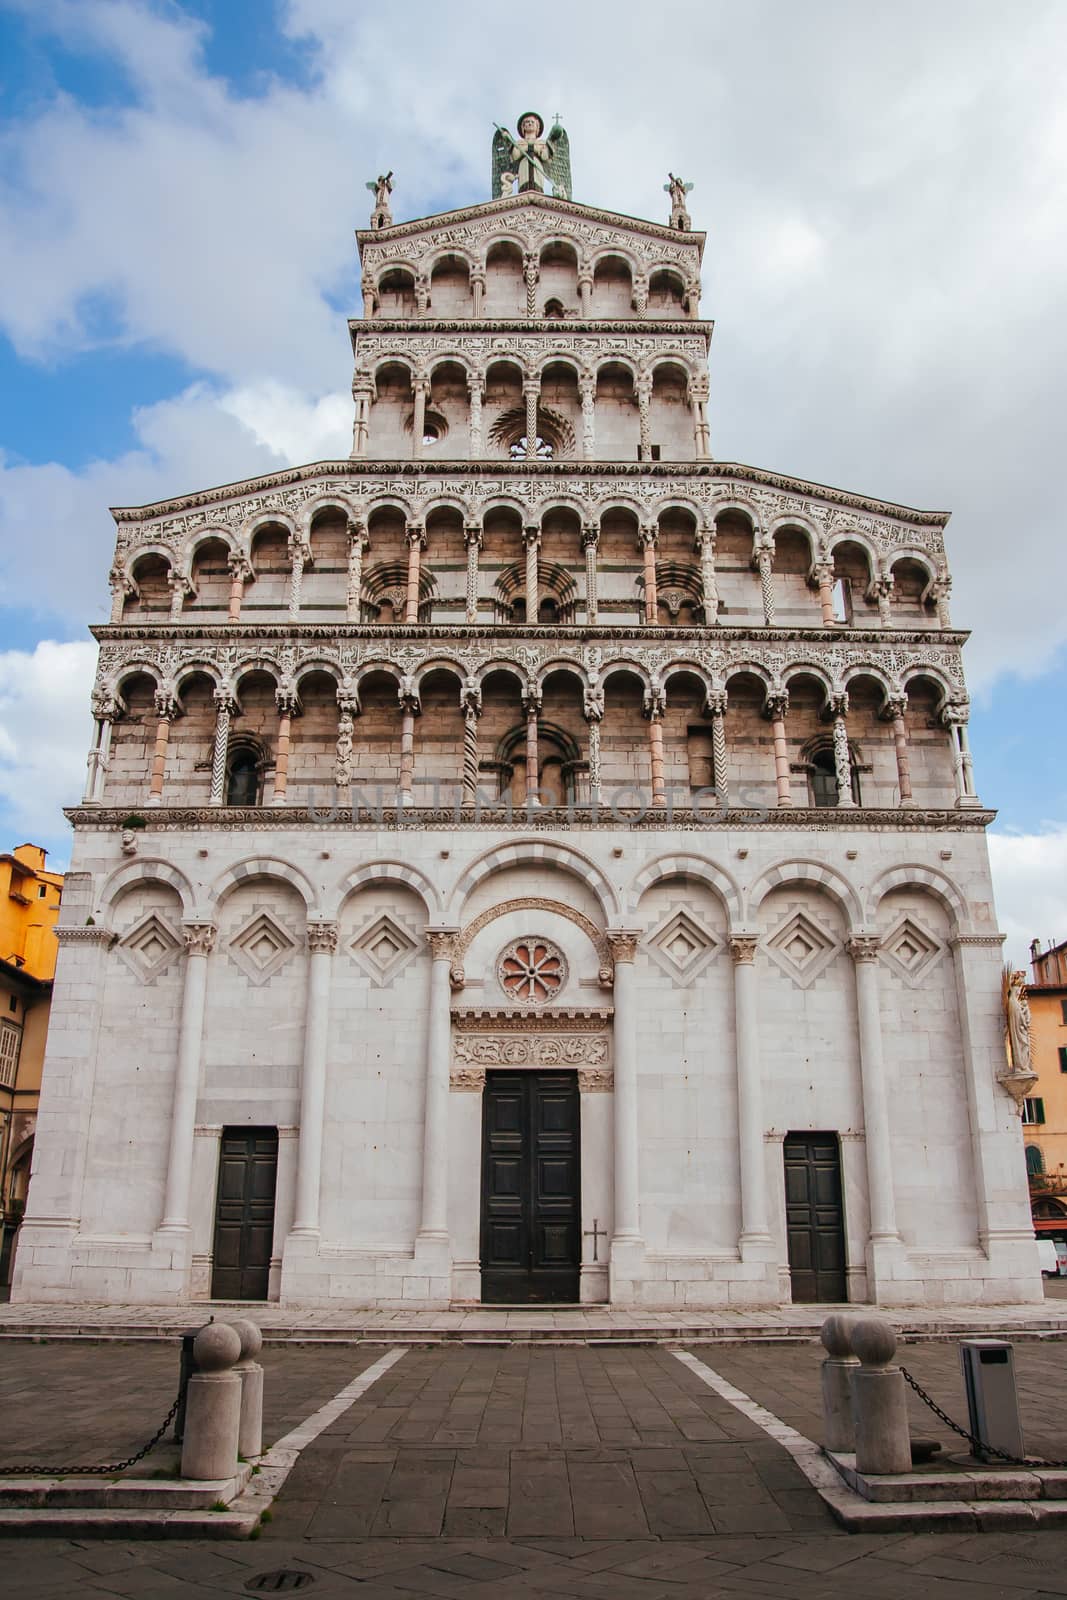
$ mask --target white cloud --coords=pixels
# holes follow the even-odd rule
[[[1017,967],[1028,968],[1030,943],[1035,938],[1058,941],[1067,938],[1067,826],[1057,825],[1042,833],[1017,835],[993,833],[988,836],[999,926],[1007,936],[1005,954]]]
[[[87,691],[95,671],[96,647],[93,643],[41,641],[32,653],[20,651],[0,652],[0,812],[7,848],[25,840],[44,844],[63,857],[68,830],[60,808],[77,802],[83,793],[91,728]]]

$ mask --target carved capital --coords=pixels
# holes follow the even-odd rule
[[[180,707],[176,697],[168,691],[162,690],[156,690],[154,694],[154,708],[156,716],[162,720],[172,720],[180,714]]]
[[[450,1074],[450,1086],[453,1090],[473,1092],[480,1092],[484,1089],[486,1078],[486,1068],[482,1066],[465,1065],[453,1065]]]
[[[827,702],[827,713],[833,718],[844,717],[848,715],[849,704],[847,692],[841,691],[830,695]]]
[[[784,690],[770,692],[766,698],[763,708],[763,715],[769,720],[784,719],[788,712],[789,702],[788,693]]]
[[[217,933],[215,924],[208,922],[184,922],[182,926],[186,951],[189,956],[208,956],[213,949]]]
[[[426,929],[426,937],[432,961],[447,961],[451,964],[455,951],[457,935],[459,930],[455,928],[447,929]]]
[[[728,694],[725,688],[708,692],[706,703],[706,713],[712,717],[722,717],[726,714],[728,703]]]
[[[607,929],[605,935],[615,964],[634,962],[641,932],[635,930]]]
[[[299,715],[300,705],[298,697],[294,688],[286,686],[277,688],[275,695],[279,715],[291,717]]]
[[[591,547],[595,549],[599,543],[600,529],[598,524],[584,524],[581,531],[581,542],[583,550]]]
[[[410,548],[425,549],[427,540],[423,526],[416,522],[408,524],[406,531],[406,539]]]
[[[307,926],[307,941],[309,953],[314,954],[326,953],[331,955],[335,953],[338,945],[338,925],[333,922],[320,921],[322,922],[309,922]]]
[[[239,578],[246,583],[254,576],[249,560],[242,552],[231,552],[227,559],[227,567],[231,578]]]
[[[467,548],[475,547],[481,549],[483,542],[483,531],[481,525],[475,522],[468,522],[464,528],[464,541]]]
[[[638,544],[639,549],[651,548],[655,549],[658,545],[658,536],[659,532],[658,525],[653,522],[642,526],[639,531]]]
[[[864,936],[851,937],[847,944],[848,953],[857,964],[877,962],[882,942],[876,936]]]
[[[728,940],[731,958],[735,965],[750,965],[754,964],[759,941],[758,935],[735,935]]]

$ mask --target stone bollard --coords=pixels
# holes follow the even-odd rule
[[[851,1337],[853,1318],[840,1313],[833,1313],[825,1320],[820,1331],[820,1339],[828,1354],[821,1366],[821,1381],[824,1427],[823,1447],[836,1453],[853,1451],[855,1447],[851,1379],[859,1364],[852,1352]]]
[[[905,1380],[899,1368],[889,1366],[896,1349],[896,1332],[887,1321],[874,1317],[855,1319],[850,1328],[851,1348],[861,1364],[851,1375],[851,1387],[857,1471],[875,1475],[909,1472],[912,1466],[909,1427],[907,1418]]]
[[[262,1347],[262,1334],[258,1326],[248,1319],[238,1319],[230,1323],[241,1339],[241,1353],[236,1369],[241,1381],[241,1405],[238,1450],[240,1456],[247,1461],[262,1454],[263,1369],[255,1359]]]
[[[181,1477],[196,1480],[220,1480],[234,1476],[237,1470],[238,1438],[241,1408],[241,1377],[233,1368],[241,1354],[241,1339],[235,1329],[224,1323],[211,1323],[200,1330],[195,1338],[193,1350],[197,1370],[189,1380],[181,1461]]]

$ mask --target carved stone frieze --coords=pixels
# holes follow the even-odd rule
[[[609,1036],[606,1031],[574,1034],[556,1030],[526,1034],[516,1033],[457,1033],[453,1042],[453,1058],[456,1065],[504,1068],[605,1067],[609,1060]]]

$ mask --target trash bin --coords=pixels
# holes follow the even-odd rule
[[[974,1339],[960,1342],[960,1354],[970,1422],[970,1430],[983,1446],[990,1446],[1018,1458],[1025,1456],[1014,1369],[1013,1346],[1005,1340]]]

